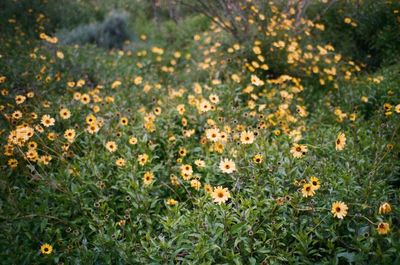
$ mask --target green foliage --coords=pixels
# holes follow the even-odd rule
[[[353,57],[355,60],[364,62],[371,68],[375,69],[381,65],[388,65],[396,63],[400,53],[400,22],[398,15],[400,8],[400,3],[397,1],[385,1],[365,0],[355,4],[351,1],[337,1],[326,13],[322,15],[321,20],[328,27],[323,35],[326,40],[332,42],[337,49],[344,55]],[[354,24],[348,24],[344,22],[345,18],[350,18]]]
[[[114,48],[121,49],[123,46],[125,41],[129,40],[131,37],[128,32],[127,23],[127,19],[128,15],[126,13],[115,11],[101,23],[96,23],[85,25],[81,25],[69,32],[59,34],[60,39],[62,44],[77,44],[81,45],[88,44],[94,44],[100,47],[110,49]]]

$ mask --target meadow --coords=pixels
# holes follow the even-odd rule
[[[0,5],[0,214],[0,264],[350,264],[400,264],[400,28],[400,2],[379,0],[347,1],[326,0],[303,1],[219,0],[214,1],[72,0],[5,0]]]

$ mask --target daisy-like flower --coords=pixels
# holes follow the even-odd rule
[[[304,117],[308,116],[308,113],[304,106],[296,105],[296,112],[300,115],[298,116]]]
[[[386,214],[391,212],[392,211],[391,206],[389,203],[385,202],[381,204],[379,208],[379,214]]]
[[[24,103],[26,99],[26,97],[22,95],[19,95],[15,97],[16,104],[18,105]]]
[[[174,175],[171,175],[170,177],[170,181],[173,186],[179,186],[180,184],[178,177]]]
[[[48,165],[52,159],[52,157],[48,155],[44,155],[39,158],[39,162],[45,165]]]
[[[52,253],[53,249],[53,247],[49,244],[46,243],[46,244],[41,245],[41,246],[40,250],[42,254],[48,255]]]
[[[211,106],[210,102],[204,99],[199,103],[198,108],[200,112],[200,113],[204,113],[209,111],[211,110]]]
[[[139,155],[138,156],[138,161],[141,166],[143,166],[147,163],[148,159],[149,158],[147,154],[141,154]]]
[[[166,200],[166,204],[170,206],[173,206],[177,204],[179,202],[171,198],[170,198]]]
[[[52,116],[45,114],[47,115],[43,115],[41,120],[41,124],[46,127],[49,127],[54,125],[55,123],[55,119],[51,117]]]
[[[185,111],[185,105],[183,104],[179,104],[176,108],[176,109],[180,115],[183,115]]]
[[[106,149],[110,152],[112,153],[116,151],[118,147],[116,143],[114,141],[110,141],[106,143]]]
[[[346,144],[346,138],[345,134],[341,132],[337,137],[335,144],[336,144],[336,150],[339,151],[343,150]]]
[[[256,154],[253,158],[253,162],[257,164],[259,164],[263,162],[263,156],[260,154]]]
[[[251,83],[256,86],[260,86],[264,85],[264,81],[263,81],[260,79],[255,75],[251,75]]]
[[[293,157],[298,158],[302,158],[308,151],[307,147],[308,146],[295,143],[291,149],[290,152],[292,153]]]
[[[212,197],[214,202],[219,204],[224,203],[231,197],[229,192],[227,188],[223,188],[222,186],[217,186],[219,187],[214,188],[213,192],[211,194]]]
[[[87,132],[91,134],[97,133],[99,131],[100,127],[96,124],[90,124],[86,129]]]
[[[205,161],[204,160],[196,159],[198,160],[194,160],[196,161],[194,162],[196,166],[200,168],[204,168],[205,166]]]
[[[395,107],[395,111],[396,113],[400,113],[400,104],[397,104]]]
[[[9,167],[13,169],[17,167],[18,163],[19,162],[15,159],[9,159],[7,163]]]
[[[144,184],[144,185],[148,186],[149,185],[153,182],[154,176],[152,172],[148,171],[146,172],[145,173],[143,178]]]
[[[211,194],[213,191],[213,189],[211,185],[207,183],[207,184],[204,185],[204,189],[207,194]]]
[[[117,162],[115,162],[118,167],[122,167],[125,166],[126,162],[125,159],[121,158],[120,158],[115,161]]]
[[[193,171],[192,166],[188,164],[185,164],[181,166],[180,169],[181,176],[182,176],[184,180],[190,180],[191,176],[192,178]]]
[[[311,183],[307,183],[303,185],[302,192],[303,197],[311,197],[315,195],[315,191],[314,187]]]
[[[385,235],[389,233],[390,229],[389,223],[384,222],[380,222],[377,227],[377,230],[380,235]]]
[[[312,185],[314,189],[314,190],[318,190],[320,187],[320,182],[318,178],[314,176],[312,176],[310,180],[310,184],[312,184]]]
[[[345,203],[340,201],[337,201],[332,204],[331,214],[332,213],[334,217],[336,217],[340,219],[342,219],[347,215],[348,207]]]
[[[97,120],[97,118],[92,114],[88,114],[90,115],[86,116],[85,120],[87,124],[92,125],[92,124],[96,124]]]
[[[82,94],[80,98],[81,103],[86,104],[90,103],[91,99],[89,95],[87,94]]]
[[[236,171],[236,166],[232,159],[224,159],[222,161],[221,159],[219,166],[220,170],[224,173],[230,174]]]
[[[220,133],[218,128],[211,128],[206,130],[206,135],[207,139],[208,139],[213,142],[217,142],[220,138]]]
[[[180,157],[182,157],[186,156],[187,152],[185,148],[181,147],[180,146],[178,153]]]
[[[74,139],[76,135],[76,133],[74,129],[67,129],[64,134],[64,138],[68,140],[68,142],[72,143],[73,141],[74,143]]]
[[[201,182],[197,179],[192,179],[190,183],[192,188],[196,189],[194,190],[199,190],[201,187]]]
[[[138,141],[137,138],[132,136],[132,137],[129,138],[129,144],[133,145],[137,144]]]
[[[209,96],[209,100],[213,103],[215,104],[219,103],[219,99],[218,95],[214,94],[212,94]]]
[[[245,131],[241,133],[240,139],[242,144],[252,144],[254,141],[254,133],[250,131]]]
[[[71,115],[71,113],[68,109],[64,108],[62,108],[59,113],[60,117],[63,119],[69,119]]]
[[[124,117],[123,116],[120,120],[120,124],[124,126],[128,125],[128,118]]]
[[[20,119],[20,117],[21,119],[23,115],[21,111],[16,111],[12,113],[12,118],[16,120]]]

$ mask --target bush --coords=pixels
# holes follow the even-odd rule
[[[320,20],[327,26],[326,30],[323,34],[324,39],[331,42],[338,50],[346,56],[350,56],[354,59],[365,63],[370,68],[375,69],[383,64],[386,65],[392,64],[397,62],[400,55],[400,19],[397,12],[400,10],[400,1],[365,0],[367,1],[360,1],[359,5],[346,1],[337,1]]]
[[[106,18],[104,22],[100,23],[96,23],[78,26],[78,27],[69,32],[61,33],[59,37],[60,37],[61,43],[66,44],[77,44],[81,45],[88,44],[93,44],[107,49],[111,49],[115,48],[120,49],[123,47],[125,41],[131,39],[131,37],[128,31],[127,22],[128,15],[124,12],[113,12],[110,16]]]

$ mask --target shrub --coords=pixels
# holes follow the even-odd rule
[[[105,19],[102,23],[95,23],[84,25],[79,26],[71,31],[65,33],[61,33],[60,36],[61,43],[66,44],[77,44],[81,45],[88,44],[94,44],[98,46],[103,48],[110,49],[114,48],[121,49],[123,46],[125,41],[131,39],[130,35],[128,31],[127,22],[128,15],[124,12],[113,12],[110,16]]]

